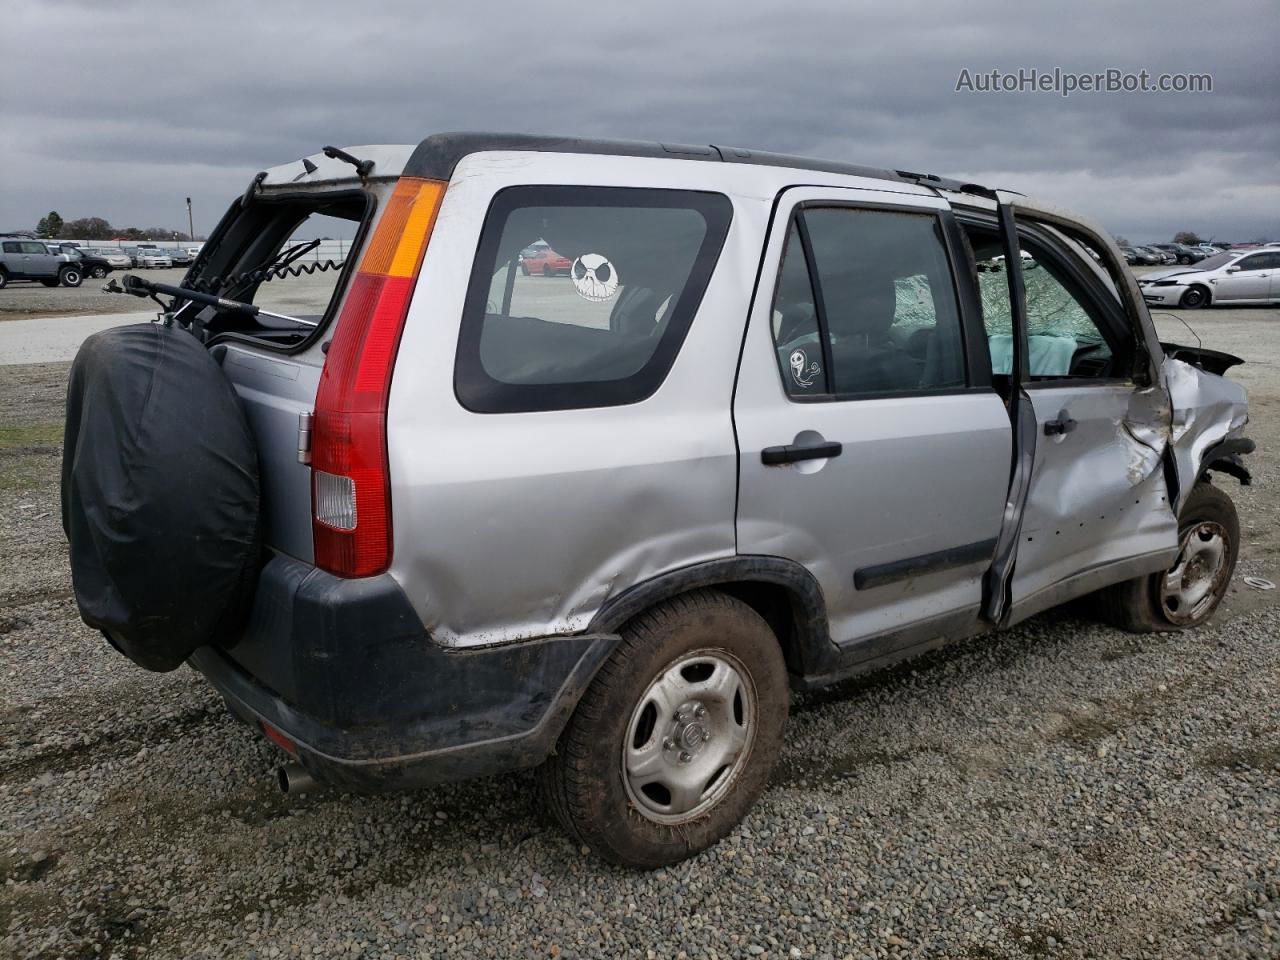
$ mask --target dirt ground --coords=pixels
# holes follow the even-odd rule
[[[0,957],[588,957],[1085,957],[1280,956],[1280,593],[1245,586],[1245,574],[1280,581],[1280,309],[1237,309],[1183,313],[1207,346],[1241,354],[1248,362],[1230,373],[1250,391],[1253,487],[1221,479],[1241,511],[1243,542],[1235,583],[1214,623],[1190,634],[1142,638],[1099,625],[1077,609],[1051,611],[1007,633],[974,639],[894,670],[796,701],[780,769],[757,808],[727,842],[681,866],[647,875],[607,868],[566,841],[539,808],[531,777],[523,774],[375,799],[329,792],[284,799],[273,785],[280,752],[229,718],[217,696],[191,671],[151,675],[132,666],[77,619],[59,516],[58,478],[66,363],[0,367],[0,681]],[[1165,339],[1189,339],[1178,317],[1158,316]]]

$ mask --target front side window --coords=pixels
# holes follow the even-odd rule
[[[1026,294],[1028,368],[1031,380],[1108,378],[1123,376],[1123,363],[1117,360],[1115,349],[1104,334],[1100,307],[1077,284],[1048,249],[1031,239],[1020,238],[1022,273]],[[1002,253],[982,258],[981,251],[985,245],[988,255],[1000,248],[994,235],[986,241],[971,237],[978,258],[978,279],[993,374],[1010,376],[1013,360],[1013,328],[1008,277]]]
[[[967,384],[960,317],[949,260],[937,215],[850,207],[812,207],[800,211],[793,220],[780,273],[773,311],[773,331],[780,373],[791,397],[822,396],[845,398],[960,388]]]
[[[532,186],[503,189],[493,200],[483,230],[462,319],[454,386],[462,405],[477,412],[513,412],[605,406],[636,402],[650,395],[665,378],[696,313],[727,234],[732,205],[723,195],[690,191],[630,188]]]
[[[22,252],[28,254],[48,254],[49,250],[45,245],[34,242],[22,242]]]

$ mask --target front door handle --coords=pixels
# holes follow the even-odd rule
[[[1046,436],[1064,435],[1075,430],[1077,425],[1077,421],[1069,417],[1060,417],[1059,419],[1049,420],[1045,422],[1043,430]]]
[[[842,446],[840,442],[828,441],[814,444],[773,446],[764,448],[761,452],[761,462],[766,465],[778,465],[807,460],[838,457],[842,452]]]

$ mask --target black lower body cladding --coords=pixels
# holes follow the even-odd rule
[[[62,520],[69,541],[74,592],[83,621],[101,630],[117,649],[144,668],[160,671],[175,669],[199,646],[219,643],[232,636],[247,614],[261,559],[259,476],[254,441],[234,388],[201,342],[183,330],[154,323],[111,328],[87,339],[74,360],[69,381],[62,472]]]

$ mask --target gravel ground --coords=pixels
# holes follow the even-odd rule
[[[1280,457],[1280,310],[1233,310],[1188,314],[1206,344],[1241,353],[1252,362],[1234,372],[1252,391],[1255,486],[1225,485],[1240,507],[1245,543],[1234,589],[1211,627],[1173,637],[1136,637],[1097,625],[1075,610],[1053,611],[1003,635],[979,638],[871,678],[796,700],[781,767],[757,808],[727,842],[676,868],[645,875],[606,867],[565,840],[538,806],[531,775],[514,775],[400,796],[278,795],[271,774],[282,754],[231,720],[212,691],[188,670],[157,676],[136,669],[79,622],[74,608],[58,512],[57,474],[66,363],[0,367],[0,560],[0,957],[887,957],[1278,957],[1280,941],[1280,591],[1259,592],[1241,583],[1245,573],[1280,580],[1280,506],[1274,492]],[[1187,339],[1180,322],[1157,318],[1167,336]]]

